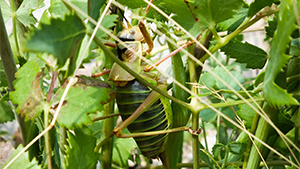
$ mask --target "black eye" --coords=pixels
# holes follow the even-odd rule
[[[132,29],[128,32],[132,35],[135,34],[135,30]]]

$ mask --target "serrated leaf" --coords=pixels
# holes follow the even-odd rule
[[[264,84],[265,85],[263,90],[264,96],[269,103],[271,105],[276,107],[290,105],[299,105],[298,101],[289,94],[275,83],[275,80],[280,71],[281,73],[291,57],[285,54],[285,53],[289,43],[291,40],[291,35],[296,28],[295,21],[295,15],[290,15],[294,13],[293,11],[293,3],[290,1],[282,1],[279,14],[278,20],[278,24],[277,29],[274,35],[273,41],[271,45],[271,49],[269,55],[270,55],[270,59],[266,69]],[[285,25],[289,25],[288,27]]]
[[[108,93],[106,88],[99,87],[95,86],[88,86],[84,84],[77,83],[71,87],[65,99],[62,107],[59,113],[58,120],[57,120],[59,124],[68,128],[72,128],[75,126],[80,126],[85,125],[93,123],[90,118],[87,114],[90,113],[95,113],[95,111],[104,109],[100,103],[106,101],[109,97]],[[57,105],[66,87],[64,86],[58,90],[53,99],[52,105]]]
[[[28,157],[28,152],[25,152],[21,154],[8,168],[9,169],[14,169],[22,167],[22,168],[31,169],[41,169],[41,168],[38,164],[38,162],[34,158],[31,162]],[[22,144],[21,143],[18,147],[13,153],[10,157],[10,160],[7,161],[7,163],[20,152],[23,148]]]
[[[264,66],[267,60],[267,53],[263,50],[257,47],[246,42],[244,43],[236,39],[232,40],[227,44],[220,49],[224,52],[225,52],[225,54],[231,58],[235,58],[236,60],[236,62],[242,63],[246,63],[246,68],[258,69],[256,68],[262,69]]]
[[[216,24],[226,20],[230,18],[237,13],[236,10],[237,10],[242,6],[243,2],[242,0],[230,0],[226,1],[220,0],[213,0],[209,1],[205,0],[196,0],[198,1],[194,1],[194,3],[190,3],[186,4],[189,5],[194,17],[195,16],[198,19],[200,24],[205,27],[210,28],[214,27],[215,25]]]
[[[267,6],[270,6],[275,2],[279,0],[256,0],[254,1],[250,4],[247,16],[251,18],[253,16],[263,8]]]
[[[237,154],[239,155],[243,155],[245,153],[247,145],[246,143],[232,142],[228,145],[228,146],[231,153]]]
[[[3,101],[0,100],[0,123],[3,123],[14,120],[14,114],[12,110],[10,105],[7,102]]]
[[[70,15],[66,15],[64,20],[59,19],[51,19],[51,25],[45,24],[41,24],[38,29],[35,29],[30,35],[28,39],[25,43],[24,50],[36,52],[43,52],[51,54],[57,59],[58,68],[64,67],[65,63],[70,56],[73,56],[76,51],[78,46],[83,38],[85,34],[85,27],[81,20],[74,14]],[[76,58],[70,58],[71,60],[74,59],[76,60]]]
[[[244,8],[242,8],[240,12],[239,12],[231,18],[224,21],[220,23],[219,24],[221,30],[224,31],[228,30],[230,32],[234,31],[239,25],[243,22],[247,15],[248,9]]]
[[[74,135],[69,132],[68,133],[68,146],[66,146],[66,163],[67,161],[66,167],[67,169],[82,168],[82,169],[87,168],[94,168],[100,155],[99,153],[94,152],[94,149],[96,145],[96,138],[92,136],[92,134],[91,130],[85,127],[83,128],[75,128],[74,133],[75,131],[75,135]]]
[[[38,21],[37,20],[33,15],[32,12],[35,10],[44,6],[44,2],[39,0],[24,0],[16,12],[16,18],[25,26],[29,27],[29,26],[34,24]]]
[[[69,15],[70,13],[70,11],[66,6],[63,1],[59,0],[51,0],[51,5],[50,3],[49,11],[52,17],[56,18],[60,18],[63,19],[65,15]],[[88,5],[87,4],[87,0],[70,0],[70,2],[80,9],[85,13],[87,13],[87,9]],[[82,15],[78,14],[83,21],[84,17]]]
[[[6,0],[0,0],[0,6],[4,22],[5,23],[8,21],[11,16],[11,10],[9,6],[5,1]]]
[[[14,104],[18,104],[16,111],[23,116],[25,116],[25,121],[34,118],[39,115],[42,111],[43,107],[43,97],[40,85],[40,68],[39,64],[35,61],[31,60],[21,67],[19,71],[17,72],[16,77],[17,79],[13,82],[15,89],[16,90],[10,93],[10,98]]]
[[[118,164],[119,166],[128,168],[128,159],[132,159],[132,155],[131,153],[137,146],[133,138],[127,138],[125,139],[119,138],[114,142],[113,153],[113,159],[114,163]]]

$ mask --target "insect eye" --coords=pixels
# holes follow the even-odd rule
[[[135,34],[135,30],[132,29],[128,32],[132,35]]]

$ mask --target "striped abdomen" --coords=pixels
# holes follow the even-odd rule
[[[116,99],[119,110],[123,121],[129,117],[144,101],[147,97],[151,91],[148,87],[142,84],[138,80],[133,80],[123,87],[117,87],[116,92]],[[169,122],[166,115],[165,108],[160,99],[159,99],[127,127],[131,133],[144,132],[163,130],[168,130]],[[160,135],[137,137],[134,138],[140,150],[144,156],[151,158],[157,158],[160,153],[164,150],[164,146],[167,134],[162,134]]]

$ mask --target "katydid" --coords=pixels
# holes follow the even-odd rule
[[[123,122],[114,129],[113,132],[117,137],[127,138],[133,136],[142,154],[149,158],[161,158],[165,168],[169,168],[167,162],[167,158],[164,152],[164,145],[167,139],[168,133],[182,131],[189,131],[191,134],[198,135],[201,131],[192,131],[189,127],[185,126],[172,129],[172,113],[169,101],[156,92],[151,90],[150,88],[143,84],[117,64],[115,62],[112,68],[109,72],[108,80],[113,81],[116,87],[115,95],[118,108],[123,121]],[[143,23],[140,21],[138,26],[129,26],[118,33],[117,37],[124,42],[122,44],[117,42],[117,54],[119,59],[134,71],[150,81],[163,91],[167,91],[167,85],[165,79],[156,73],[144,71],[143,62],[141,58],[143,53],[147,53],[151,52],[153,44],[151,39]],[[127,127],[131,134],[121,134],[121,130]],[[142,47],[144,42],[148,43],[149,48],[143,51]]]

